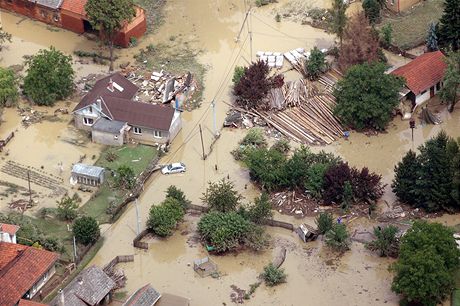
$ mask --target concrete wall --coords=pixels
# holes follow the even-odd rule
[[[122,133],[114,134],[106,132],[92,130],[92,141],[96,143],[113,146],[119,146],[123,145],[123,137]]]
[[[171,123],[169,139],[169,142],[172,142],[182,128],[182,123],[180,113],[179,111],[175,111],[175,114],[173,118],[173,122]]]
[[[85,116],[78,112],[75,112],[74,115],[74,123],[76,128],[79,129],[89,131],[91,131],[91,126],[85,125],[84,122],[84,118]],[[95,121],[98,119],[95,119],[94,122],[95,124]]]
[[[53,10],[49,8],[38,5],[30,1],[26,0],[14,0],[10,1],[6,0],[0,0],[0,8],[20,14],[55,26],[61,26],[61,18],[59,10]]]

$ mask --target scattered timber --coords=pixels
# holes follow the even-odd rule
[[[2,152],[3,151],[3,147],[5,147],[15,135],[14,132],[11,132],[4,140],[0,140],[0,152]]]

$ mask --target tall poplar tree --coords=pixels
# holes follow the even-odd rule
[[[460,49],[460,0],[445,0],[444,5],[444,13],[440,21],[439,29],[439,33],[440,43],[442,47],[447,48],[452,48],[453,51],[456,51]]]

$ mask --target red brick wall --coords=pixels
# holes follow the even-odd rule
[[[40,6],[28,1],[20,0],[12,0],[12,2],[5,0],[0,0],[0,7],[5,10],[14,12],[46,23],[57,26],[61,26],[61,19],[60,12],[44,7]]]
[[[143,36],[147,29],[147,24],[145,18],[143,20],[134,27],[126,31],[119,32],[116,37],[114,41],[116,45],[118,45],[122,47],[128,47],[130,43],[131,37],[135,37],[139,39],[139,38]]]
[[[83,21],[79,15],[63,10],[61,12],[62,26],[63,28],[80,34],[84,33],[84,25]]]

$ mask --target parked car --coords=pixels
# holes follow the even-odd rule
[[[161,170],[163,174],[183,173],[186,171],[186,167],[185,164],[181,163],[173,163],[168,165],[167,164],[164,168],[163,166],[162,170]]]

